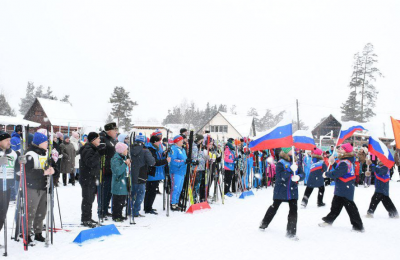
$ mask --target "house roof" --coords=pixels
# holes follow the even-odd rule
[[[42,107],[52,125],[61,126],[65,126],[78,127],[82,126],[81,122],[80,122],[74,109],[70,103],[54,100],[40,98],[36,98]]]
[[[341,121],[338,120],[331,114],[328,116],[323,120],[316,125],[312,131],[313,131],[319,127],[320,127],[320,125],[324,123],[331,117],[341,124]]]
[[[21,125],[25,126],[29,125],[31,127],[39,127],[40,125],[40,123],[38,123],[31,121],[23,119],[19,117],[4,116],[0,116],[0,125]]]
[[[246,137],[250,135],[250,131],[253,125],[254,116],[245,116],[232,114],[224,112],[219,112],[234,128],[242,137]]]

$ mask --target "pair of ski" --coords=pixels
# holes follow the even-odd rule
[[[27,149],[27,142],[29,134],[29,125],[22,128],[23,132],[22,135],[21,156],[19,157],[20,169],[20,179],[18,191],[16,204],[15,215],[14,219],[15,223],[14,237],[11,236],[11,239],[15,239],[14,240],[19,242],[20,234],[22,235],[23,243],[24,250],[27,251],[29,246],[28,241],[29,232],[28,227],[28,201],[27,196],[26,173],[25,168],[26,162],[26,158],[24,154]]]

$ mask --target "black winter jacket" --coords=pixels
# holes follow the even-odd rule
[[[101,166],[100,162],[101,158],[99,151],[97,147],[91,143],[87,142],[84,146],[81,147],[79,152],[81,155],[79,166],[80,174],[79,181],[81,185],[92,186],[96,185],[96,179],[99,179]]]
[[[105,175],[109,175],[112,176],[111,164],[111,160],[115,153],[115,146],[117,143],[117,141],[111,137],[104,131],[103,130],[100,134],[100,139],[102,144],[103,142],[106,146],[105,149],[100,151],[101,156],[102,155],[105,155]]]
[[[47,180],[47,176],[44,175],[44,171],[42,167],[35,167],[35,162],[41,164],[39,165],[44,165],[46,157],[47,150],[41,148],[33,144],[28,147],[26,154],[27,154],[27,162],[25,166],[26,176],[26,184],[28,188],[39,190],[46,190]],[[34,152],[31,156],[29,152]]]

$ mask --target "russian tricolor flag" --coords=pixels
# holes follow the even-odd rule
[[[391,168],[392,168],[395,162],[393,157],[386,145],[381,141],[377,138],[375,138],[371,136],[369,139],[369,145],[368,149],[370,153],[378,157],[381,162],[390,169]]]
[[[343,143],[346,139],[352,136],[355,131],[360,131],[367,130],[363,125],[363,124],[353,121],[348,121],[350,122],[342,122],[341,130],[339,136],[337,143],[337,147],[338,146]]]
[[[316,147],[314,139],[310,131],[302,130],[298,130],[293,134],[293,138],[294,146],[299,149],[306,150],[314,150],[315,146]]]
[[[249,143],[249,147],[252,151],[256,151],[276,148],[287,147],[293,146],[292,125],[291,121],[289,116],[285,116],[287,117],[281,121],[278,125],[271,129],[259,135],[261,137],[255,137],[255,139]]]

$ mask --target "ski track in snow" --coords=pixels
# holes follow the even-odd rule
[[[326,207],[317,208],[317,188],[311,195],[306,210],[299,206],[306,186],[299,184],[299,190],[297,234],[301,241],[291,241],[285,237],[289,207],[287,203],[281,204],[278,212],[268,228],[263,233],[258,227],[267,209],[272,203],[272,188],[254,191],[255,195],[242,200],[237,197],[227,198],[223,206],[220,201],[216,204],[210,204],[212,209],[191,215],[179,212],[171,212],[169,219],[162,209],[162,195],[157,195],[154,207],[158,210],[159,216],[147,214],[145,218],[136,218],[136,225],[118,228],[121,234],[85,242],[81,246],[72,242],[83,228],[66,226],[72,232],[59,232],[54,234],[54,244],[45,249],[44,243],[36,242],[36,246],[30,247],[28,252],[23,251],[22,242],[8,241],[8,259],[114,259],[125,257],[136,259],[259,259],[335,259],[399,259],[397,247],[399,241],[400,219],[390,219],[382,204],[378,206],[373,219],[366,219],[365,215],[374,191],[374,186],[367,188],[360,186],[356,188],[355,199],[365,227],[366,233],[351,232],[351,225],[345,208],[331,227],[322,228],[317,225],[322,222],[321,218],[329,213],[334,186],[326,187],[324,202]],[[80,224],[81,189],[79,185],[74,186],[58,187],[62,212],[63,222]],[[400,183],[391,181],[390,194],[395,205],[400,209]],[[15,206],[10,204],[8,215],[8,231],[10,236]],[[54,209],[56,227],[60,227],[57,202]],[[93,205],[93,217],[97,220],[96,211],[97,206]],[[121,223],[115,225],[129,225],[129,220]],[[4,246],[2,233],[0,243]],[[114,223],[109,220],[105,224]]]

